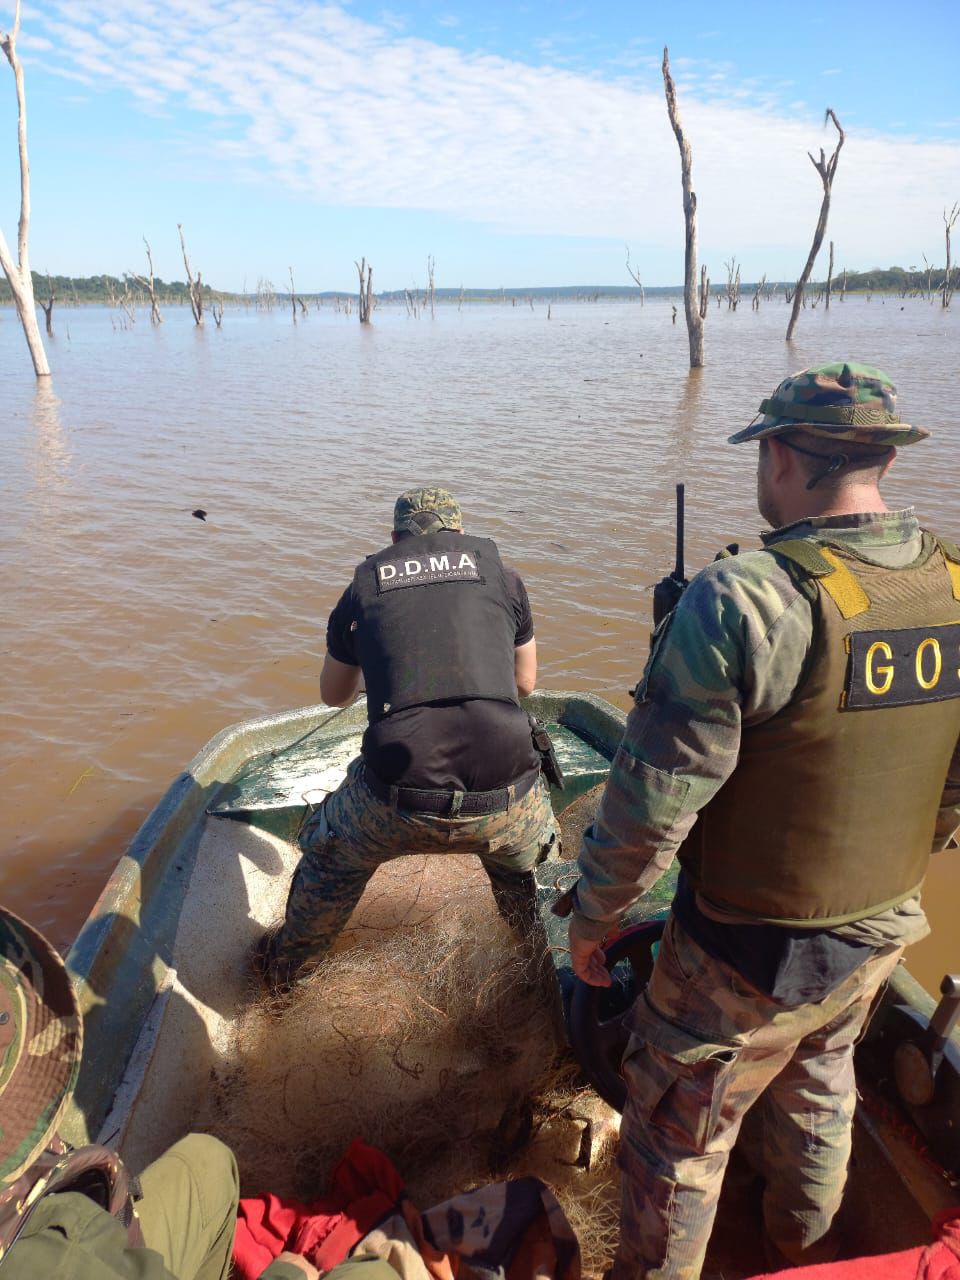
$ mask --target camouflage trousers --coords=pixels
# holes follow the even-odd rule
[[[630,1013],[631,1038],[622,1064],[629,1090],[621,1131],[621,1237],[612,1280],[696,1280],[702,1268],[728,1158],[747,1111],[760,1099],[764,1179],[763,1216],[768,1240],[792,1263],[830,1261],[834,1245],[828,1233],[843,1196],[850,1154],[855,1100],[853,1048],[868,1019],[873,1003],[904,951],[900,946],[877,952],[821,1002],[786,1008],[746,983],[734,969],[702,951],[671,916],[647,988]]]
[[[498,910],[517,931],[528,932],[537,920],[537,889],[533,868],[548,855],[559,837],[546,783],[541,775],[528,792],[503,811],[473,817],[445,817],[403,811],[377,798],[364,783],[362,760],[353,760],[343,783],[306,822],[299,839],[302,857],[293,877],[282,928],[272,941],[267,958],[267,976],[275,983],[285,983],[299,970],[317,963],[327,952],[348,921],[369,879],[383,862],[409,854],[471,854],[479,856],[489,878]]]

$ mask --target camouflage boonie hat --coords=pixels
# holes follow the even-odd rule
[[[52,1139],[76,1084],[82,1052],[82,1024],[77,1002],[64,962],[40,934],[10,912],[0,909],[0,1189],[15,1181],[32,1164]]]
[[[898,446],[916,442],[929,436],[928,430],[903,423],[896,413],[896,389],[889,377],[877,368],[857,363],[833,362],[804,370],[785,379],[771,396],[761,402],[758,411],[763,417],[728,438],[728,443],[740,443],[775,435],[786,430],[797,429],[831,440],[843,440],[879,446]]]
[[[462,530],[462,514],[459,504],[447,490],[437,487],[407,490],[398,497],[394,510],[394,530],[420,534],[432,533],[441,529]]]

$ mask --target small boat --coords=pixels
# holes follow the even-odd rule
[[[67,957],[85,1020],[84,1058],[64,1136],[75,1143],[102,1141],[117,1148],[136,1170],[209,1115],[211,1081],[228,1081],[237,1025],[251,1001],[250,954],[263,929],[281,917],[298,852],[295,837],[306,813],[339,785],[360,744],[367,716],[362,701],[338,712],[322,705],[244,722],[222,731],[194,758],[155,807],[115,869]],[[960,1013],[960,979],[946,977],[939,1006],[900,965],[857,1053],[859,1105],[846,1215],[846,1256],[887,1252],[926,1242],[931,1217],[960,1198],[960,1038],[953,1032]],[[607,992],[576,983],[566,961],[564,924],[549,913],[549,902],[574,879],[578,834],[590,820],[624,727],[624,714],[595,695],[538,691],[524,703],[549,728],[567,783],[552,795],[565,840],[565,856],[548,859],[538,870],[542,917],[565,1013],[567,1030],[584,1078],[611,1109],[623,1104],[623,1083],[617,1067],[624,1042],[621,1019],[646,978],[674,889],[676,872],[665,876],[607,947],[615,983]],[[380,870],[363,897],[383,933],[428,922],[439,898],[458,894],[458,874],[435,880],[444,858],[423,859],[415,895],[401,859]],[[744,1207],[726,1187],[707,1265],[729,1277],[763,1270],[762,1261],[745,1252]],[[580,1086],[578,1104],[596,1129],[610,1132]],[[470,884],[486,891],[478,862],[467,857]],[[581,1153],[567,1164],[589,1169],[592,1156]],[[405,1074],[424,1085],[423,1074],[399,1063]],[[359,1089],[355,1062],[343,1067]]]

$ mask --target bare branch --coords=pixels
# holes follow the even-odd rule
[[[830,205],[832,185],[836,172],[839,154],[845,140],[845,134],[833,109],[828,107],[825,112],[824,125],[832,121],[839,135],[835,149],[828,160],[822,147],[819,162],[808,151],[808,156],[820,176],[824,192],[819,216],[810,252],[793,294],[793,305],[786,335],[787,341],[791,340],[804,300],[804,293],[825,234]]]

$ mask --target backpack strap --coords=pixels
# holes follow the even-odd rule
[[[869,609],[871,601],[854,574],[831,548],[805,539],[787,539],[770,545],[766,549],[797,564],[808,575],[814,578],[833,600],[842,616],[847,619],[860,615]],[[960,550],[958,552],[958,582],[960,582]]]

